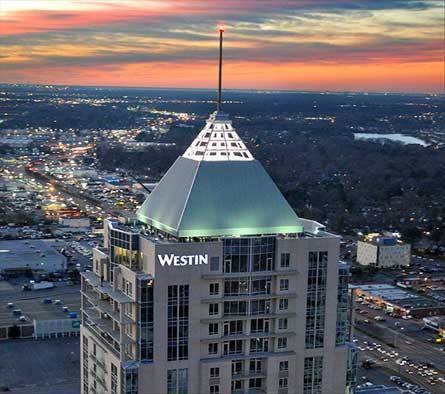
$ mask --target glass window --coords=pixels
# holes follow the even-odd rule
[[[269,320],[267,319],[252,319],[251,322],[251,333],[268,333],[269,331]]]
[[[249,388],[261,388],[262,384],[262,378],[253,378],[249,379]]]
[[[219,293],[219,283],[210,283],[209,286],[209,294],[212,295],[218,295]]]
[[[286,377],[284,377],[279,379],[279,387],[280,389],[287,388],[288,386],[288,378]]]
[[[209,314],[210,316],[214,315],[218,315],[219,311],[219,304],[215,303],[216,304],[209,304]]]
[[[231,387],[232,391],[243,390],[244,385],[244,381],[242,380],[234,380],[233,382],[232,380]]]
[[[281,256],[280,263],[280,267],[287,268],[290,266],[290,253],[282,253]]]
[[[275,244],[275,237],[264,237],[250,238],[232,238],[224,239],[224,272],[248,272],[271,271],[274,269]]]
[[[137,394],[138,392],[138,370],[135,368],[128,368],[130,369],[123,370],[123,372],[122,393],[129,394]]]
[[[137,279],[138,293],[138,305],[137,309],[138,313],[138,319],[140,322],[140,344],[139,349],[141,361],[153,361],[153,322],[154,318],[153,311],[153,283],[151,280],[143,279]],[[132,318],[131,305],[125,304],[124,310],[126,315]]]
[[[247,313],[247,301],[228,301],[224,302],[224,314],[225,316],[229,316],[246,315]]]
[[[287,338],[285,337],[279,337],[278,340],[278,349],[282,349],[287,348]]]
[[[336,334],[336,346],[340,346],[345,345],[348,335],[350,326],[349,301],[348,283],[349,279],[349,269],[341,263],[338,270],[337,302],[337,311]]]
[[[233,341],[228,341],[223,344],[224,355],[237,354],[239,354],[243,352],[243,341],[241,340],[231,340]]]
[[[255,358],[253,359],[251,359],[249,363],[249,372],[253,374],[256,373],[261,373],[263,369],[263,359]]]
[[[279,367],[279,371],[288,371],[288,361],[286,360],[284,361],[280,361]]]
[[[173,369],[167,371],[167,394],[187,394],[188,390],[188,369]]]
[[[243,361],[241,360],[233,360],[232,363],[232,376],[234,376],[239,375],[243,373]]]
[[[322,394],[322,388],[323,356],[317,356],[315,357],[309,357],[305,358],[304,365],[303,391],[304,394]]]
[[[251,315],[269,314],[271,311],[271,300],[252,300],[251,303],[251,307],[250,309]]]
[[[226,280],[224,283],[224,295],[227,296],[232,296],[245,295],[249,294],[249,280],[246,276],[246,278],[241,278],[233,280]]]
[[[325,320],[326,292],[327,270],[327,264],[328,256],[327,252],[309,252],[308,261],[307,297],[306,308],[306,331],[305,336],[306,348],[318,348],[323,347],[324,340]]]
[[[210,394],[218,394],[220,393],[219,389],[219,385],[210,385]]]
[[[271,292],[271,284],[272,280],[271,277],[266,277],[262,278],[252,278],[251,281],[251,286],[250,294],[254,295],[265,294],[270,294]]]
[[[214,378],[219,377],[219,375],[220,371],[218,367],[214,367],[210,368],[210,378]]]
[[[208,346],[208,354],[210,355],[214,355],[218,353],[218,343],[210,343]]]
[[[280,291],[285,291],[289,289],[289,279],[280,279]]]
[[[288,310],[288,301],[290,300],[286,299],[280,299],[279,302],[279,310]]]
[[[278,321],[278,328],[281,330],[286,330],[288,327],[288,319],[286,318],[280,318]]]
[[[253,353],[264,352],[268,352],[268,348],[269,342],[268,338],[251,338],[250,343],[250,352]]]
[[[188,359],[188,345],[189,315],[189,285],[174,285],[168,287],[168,361],[179,360],[184,360]]]
[[[243,333],[243,321],[241,320],[234,320],[232,321],[228,321],[224,322],[224,336],[227,336],[241,334]]]
[[[210,323],[209,326],[209,335],[217,335],[219,330],[218,329],[218,323]]]

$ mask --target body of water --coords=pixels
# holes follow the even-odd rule
[[[415,144],[420,145],[425,147],[429,145],[424,141],[418,138],[406,135],[400,134],[389,134],[367,133],[354,133],[355,140],[374,140],[385,139],[397,142],[404,144]]]

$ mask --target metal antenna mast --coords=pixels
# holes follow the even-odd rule
[[[219,29],[220,37],[219,59],[219,81],[218,86],[217,107],[217,111],[221,111],[221,105],[222,77],[222,58],[223,38],[224,28],[220,27]]]

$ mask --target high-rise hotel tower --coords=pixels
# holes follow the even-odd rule
[[[106,219],[104,227],[104,247],[94,249],[93,271],[82,273],[81,385],[83,394],[107,393],[112,394],[197,394],[201,393],[338,394],[348,392],[353,382],[354,352],[349,344],[350,330],[347,279],[348,271],[339,261],[339,237],[326,232],[320,223],[298,218],[275,184],[242,142],[227,115],[221,111],[219,93],[218,110],[210,116],[204,128],[183,155],[177,159],[138,211],[138,224]]]

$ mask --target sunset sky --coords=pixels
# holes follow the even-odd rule
[[[444,92],[444,2],[440,0],[233,0],[0,0],[0,83],[21,83],[201,88],[216,87],[216,75],[218,41],[217,26],[222,23],[226,28],[224,83],[225,88],[274,89],[299,90]]]

